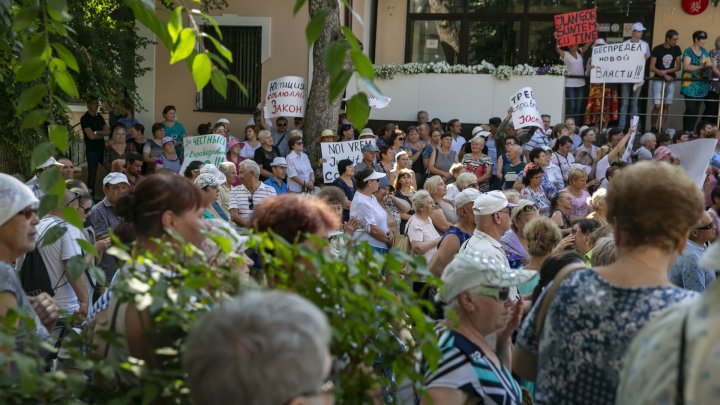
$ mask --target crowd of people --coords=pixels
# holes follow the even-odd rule
[[[666,32],[662,43],[652,47],[642,39],[647,28],[641,23],[632,23],[632,36],[625,43],[639,44],[646,61],[646,76],[650,78],[646,86],[644,80],[637,83],[603,84],[588,84],[593,67],[592,56],[592,47],[608,45],[602,37],[593,42],[567,47],[555,46],[561,60],[567,67],[570,75],[565,84],[566,114],[574,119],[576,123],[606,129],[615,125],[625,130],[630,124],[630,117],[638,115],[641,90],[646,87],[648,100],[652,100],[652,107],[649,114],[650,124],[648,128],[655,134],[670,137],[687,135],[691,132],[699,133],[706,124],[718,122],[718,104],[720,100],[720,37],[716,38],[711,49],[706,49],[708,33],[699,29],[691,34],[692,44],[683,51],[677,44],[681,34],[672,28]],[[675,100],[675,91],[678,80],[685,105],[682,121],[682,130],[667,129],[668,110]]]
[[[403,129],[393,124],[357,131],[341,116],[337,127],[320,132],[319,143],[364,139],[361,161],[339,160],[337,178],[327,185],[306,152],[320,145],[304,144],[302,118],[295,118],[292,131],[284,117],[269,121],[259,112],[241,133],[234,133],[227,118],[199,126],[197,134],[218,134],[227,137],[227,160],[218,166],[198,161],[184,162],[184,144],[191,136],[175,118],[175,107],[167,106],[148,138],[139,122],[106,124],[93,98],[82,121],[87,150],[88,178],[76,180],[72,161],[53,157],[39,166],[27,184],[0,173],[0,316],[10,307],[25,308],[35,316],[37,333],[54,340],[62,339],[64,320],[70,313],[88,320],[97,331],[107,331],[109,314],[126,314],[112,327],[125,335],[120,345],[99,352],[116,359],[148,355],[149,345],[142,337],[143,310],[114,296],[112,285],[127,269],[109,252],[111,231],[124,242],[151,251],[158,238],[174,243],[175,236],[202,249],[207,239],[203,230],[221,226],[236,234],[270,229],[290,242],[305,243],[305,232],[330,241],[329,255],[367,243],[375,254],[384,255],[393,247],[424,258],[428,270],[406,275],[414,290],[444,307],[427,314],[436,319],[441,358],[436,368],[424,360],[418,363],[428,395],[416,397],[422,403],[450,404],[473,403],[636,403],[669,402],[679,394],[667,384],[646,384],[661,378],[661,368],[637,365],[659,363],[678,347],[644,330],[664,310],[690,300],[697,305],[659,319],[674,328],[682,321],[682,338],[692,342],[706,338],[693,327],[684,332],[688,316],[706,319],[697,295],[706,290],[712,295],[717,263],[703,258],[714,253],[720,207],[720,150],[708,164],[707,180],[701,189],[685,174],[665,144],[720,136],[720,130],[710,124],[700,132],[670,140],[646,132],[630,162],[622,156],[635,129],[578,127],[572,115],[553,125],[551,116],[543,115],[543,128],[513,128],[511,109],[505,118],[493,117],[464,136],[460,120],[429,119],[427,111],[418,112],[418,123]],[[199,402],[219,403],[240,388],[242,403],[285,403],[296,398],[330,394],[325,379],[331,364],[330,327],[319,309],[295,294],[272,292],[249,293],[213,311],[190,334],[185,361],[192,395]],[[59,208],[39,219],[39,202],[44,194],[38,178],[50,167],[58,167],[67,185]],[[28,298],[19,277],[30,259],[39,257],[47,271],[50,290]],[[72,280],[67,269],[78,257],[103,269],[105,282],[86,272]],[[67,231],[51,244],[37,243],[57,225]],[[81,230],[68,225],[67,208],[75,210],[86,227]],[[640,335],[671,347],[664,352],[633,340]],[[425,287],[430,273],[443,281],[438,292]],[[246,374],[239,365],[251,363],[264,370]],[[80,240],[92,245],[101,258],[89,255]],[[258,388],[268,382],[257,376],[272,378],[273,391]],[[247,267],[261,267],[248,258]],[[684,379],[700,377],[686,372]],[[686,362],[700,357],[685,355]]]

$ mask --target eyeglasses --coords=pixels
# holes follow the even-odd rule
[[[76,192],[74,192],[74,196],[76,196],[64,205],[66,207],[67,207],[74,202],[80,199],[80,194]]]
[[[396,138],[400,141],[405,141],[406,138],[404,137],[403,137]]]
[[[17,215],[23,215],[27,220],[31,219],[33,215],[38,215],[38,213],[39,209],[35,207],[26,207],[26,208],[17,213]]]
[[[253,210],[254,206],[253,197],[251,196],[248,197],[249,209],[252,210]]]
[[[295,142],[295,145],[303,145],[303,142],[302,141],[299,141]]]
[[[280,127],[287,127],[288,124],[287,123],[283,124],[278,123],[277,126]]]
[[[522,210],[523,213],[527,213],[532,212],[538,209],[537,205],[533,204],[532,205],[528,205],[523,207]]]
[[[476,289],[477,294],[484,296],[491,297],[495,299],[500,302],[506,302],[509,298],[509,294],[510,290],[509,287],[489,287],[481,286]]]
[[[711,222],[707,224],[708,225],[692,228],[695,230],[709,230],[713,228],[714,226],[714,222]]]
[[[83,207],[78,207],[83,210],[84,214],[88,214],[91,211],[92,207],[87,208]]]

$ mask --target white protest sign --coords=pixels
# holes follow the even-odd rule
[[[204,163],[211,163],[217,167],[226,160],[226,147],[227,141],[225,137],[221,135],[213,134],[211,135],[204,135],[188,137],[184,139],[184,159],[180,171],[181,175],[184,171],[191,161],[200,161]]]
[[[529,87],[524,87],[516,92],[514,96],[510,100],[513,111],[512,116],[514,128],[521,128],[534,126],[539,127],[543,126],[542,120],[540,116],[532,89]]]
[[[361,148],[365,144],[375,145],[375,139],[363,139],[359,140],[340,142],[324,142],[320,143],[322,157],[325,161],[323,164],[323,175],[324,183],[331,183],[339,177],[337,166],[338,162],[345,159],[349,159],[353,162],[353,166],[361,162],[363,158]]]
[[[639,116],[633,116],[630,124],[630,128],[635,128],[628,140],[626,147],[621,160],[627,163],[632,163],[632,158],[634,142],[636,136],[638,123],[639,123]]]
[[[265,109],[264,113],[266,118],[282,117],[303,117],[305,112],[305,82],[302,77],[292,76],[284,76],[269,82],[265,102]]]
[[[716,146],[718,139],[698,139],[693,141],[669,145],[667,146],[670,150],[673,156],[680,159],[680,164],[686,171],[691,178],[695,180],[697,185],[702,189],[706,174],[706,170]]]
[[[593,47],[591,63],[593,68],[590,75],[591,83],[635,83],[642,82],[643,78],[645,63],[645,54],[640,43],[636,43],[624,42],[625,43],[612,44]]]
[[[379,97],[377,97],[373,95],[369,95],[368,98],[368,103],[370,107],[371,108],[382,109],[386,107],[390,104],[391,100],[391,98],[383,96]]]

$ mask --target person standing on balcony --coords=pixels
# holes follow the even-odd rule
[[[618,126],[623,129],[625,129],[628,115],[628,105],[630,109],[630,115],[634,116],[638,114],[638,101],[643,82],[638,83],[621,83],[621,100]],[[648,43],[641,39],[644,32],[646,29],[641,22],[635,22],[632,27],[632,37],[623,43],[639,43],[646,58],[650,57],[650,49]]]
[[[677,44],[679,37],[678,31],[671,29],[666,32],[664,43],[654,47],[651,53],[650,70],[659,79],[652,82],[652,86],[654,99],[654,103],[651,115],[651,125],[655,133],[660,129],[660,125],[658,121],[661,104],[664,104],[662,116],[662,123],[666,122],[667,111],[672,103],[673,99],[675,84],[676,72],[680,70],[680,63],[682,52],[680,48]],[[662,93],[662,87],[664,81],[665,87],[664,93]]]
[[[571,45],[565,50],[556,42],[556,51],[563,62],[568,69],[569,76],[576,76],[566,79],[565,88],[565,113],[566,117],[573,117],[577,123],[582,118],[583,106],[582,101],[585,83],[584,74],[584,63],[582,53],[589,49],[591,43],[587,43],[580,47],[577,45]]]
[[[162,124],[165,130],[165,136],[171,137],[175,146],[175,152],[182,160],[184,156],[184,139],[187,133],[185,127],[177,119],[175,106],[171,105],[168,105],[163,108],[163,113],[162,113],[164,120]]]
[[[110,128],[106,123],[99,111],[99,100],[95,97],[90,97],[87,102],[87,112],[82,116],[80,121],[85,143],[88,172],[87,184],[90,189],[91,195],[95,185],[98,166],[101,164],[105,148],[105,137],[110,135]]]

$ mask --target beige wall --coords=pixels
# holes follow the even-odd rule
[[[400,64],[404,63],[406,28],[407,0],[378,0],[376,45],[375,54],[375,64]]]
[[[307,5],[294,16],[292,12],[294,2],[283,0],[265,0],[261,2],[249,0],[234,0],[229,2],[229,7],[218,14],[233,14],[244,16],[270,17],[270,57],[262,64],[262,74],[261,95],[264,96],[267,82],[280,76],[293,75],[307,78],[308,66],[308,49],[305,37],[305,27],[309,19]],[[196,91],[189,69],[184,63],[169,65],[169,53],[163,46],[158,46],[156,54],[155,86],[156,92],[155,103],[156,121],[162,121],[161,113],[164,106],[170,104],[176,106],[179,121],[183,123],[189,133],[193,134],[200,123],[209,121],[214,123],[219,117],[225,117],[230,120],[233,134],[240,134],[251,115],[194,112]]]

